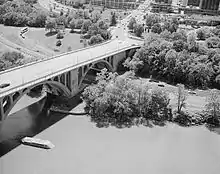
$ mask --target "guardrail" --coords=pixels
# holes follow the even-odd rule
[[[130,45],[123,48],[119,49],[116,51],[112,51],[104,55],[94,57],[94,58],[89,60],[78,63],[68,68],[60,70],[54,73],[52,73],[34,80],[28,82],[22,83],[22,84],[15,87],[7,90],[1,93],[0,92],[0,97],[2,97],[15,92],[22,89],[26,88],[30,86],[34,86],[34,85],[42,82],[55,76],[62,74],[71,70],[82,66],[90,63],[91,62],[102,59],[106,57],[114,55],[123,51],[125,51],[129,49],[136,48],[140,47],[140,45]]]

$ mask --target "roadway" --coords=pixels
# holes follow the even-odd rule
[[[118,52],[124,51],[129,47],[138,47],[134,45],[139,45],[143,42],[136,40],[127,38],[123,41],[116,39],[112,40],[106,43],[103,43],[99,45],[91,47],[87,47],[87,48],[63,54],[41,61],[15,68],[11,70],[4,71],[0,73],[0,78],[1,84],[5,83],[9,83],[11,85],[5,88],[0,89],[0,97],[5,96],[11,93],[15,92],[20,88],[22,89],[43,81],[47,79],[63,73],[75,68],[76,68],[94,61],[95,60],[103,59],[107,55],[113,55]]]

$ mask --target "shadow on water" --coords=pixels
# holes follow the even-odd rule
[[[49,109],[53,102],[53,97],[52,99],[51,96],[43,98],[41,100],[15,113],[10,115],[7,119],[2,122],[0,122],[0,157],[1,157],[9,152],[21,144],[20,142],[22,138],[23,138],[27,136],[31,137],[36,135],[67,116],[67,114],[53,113],[48,112],[48,107]],[[79,93],[78,95],[69,100],[70,105],[69,109],[71,109],[75,107],[81,102],[80,95]]]

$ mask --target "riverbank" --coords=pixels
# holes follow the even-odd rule
[[[62,173],[69,174],[75,173],[80,174],[92,173],[96,174],[121,173],[119,174],[142,173],[146,172],[153,174],[208,174],[206,173],[218,174],[220,169],[220,152],[219,148],[220,142],[220,136],[209,131],[203,126],[198,127],[184,128],[173,124],[169,124],[164,127],[155,127],[151,128],[142,126],[122,129],[118,129],[113,127],[105,128],[97,128],[93,122],[92,124],[87,116],[83,117],[68,116],[50,127],[36,136],[38,138],[49,140],[55,145],[55,149],[49,150],[39,149],[22,145],[7,154],[0,159],[1,174],[14,174],[18,172],[24,174],[34,173],[41,174],[47,174],[49,173],[58,174]],[[72,112],[82,112],[84,107],[83,103],[73,109]]]

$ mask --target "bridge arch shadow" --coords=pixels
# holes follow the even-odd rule
[[[109,59],[107,60],[100,60],[97,62],[92,63],[88,65],[83,66],[85,67],[80,67],[79,70],[78,77],[79,81],[78,79],[78,84],[79,90],[82,90],[84,88],[83,84],[83,80],[84,82],[89,75],[89,72],[92,70],[99,71],[99,73],[102,69],[106,68],[109,71],[113,72],[113,66],[111,62],[113,61]],[[96,74],[95,75],[96,77]],[[94,80],[93,81],[94,83]]]
[[[3,98],[3,102],[6,102],[3,108],[4,112],[3,121],[7,117],[12,109],[24,95],[28,94],[31,90],[37,87],[42,86],[42,87],[45,86],[51,90],[53,90],[57,92],[58,94],[62,94],[63,96],[70,97],[71,95],[71,91],[63,84],[59,82],[51,80],[47,80],[47,81],[42,82],[30,87],[31,88],[27,88],[20,90],[20,91],[13,94],[10,95],[12,96],[6,96]]]

